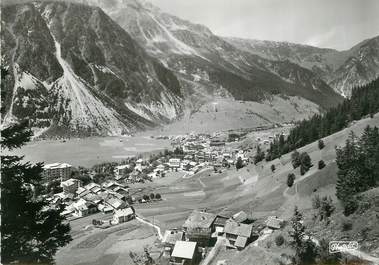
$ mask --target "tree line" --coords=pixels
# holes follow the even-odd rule
[[[276,137],[268,149],[265,157],[267,161],[270,161],[280,157],[282,155],[313,142],[321,138],[328,136],[345,128],[354,120],[358,120],[368,115],[372,116],[379,111],[379,78],[366,85],[357,87],[353,89],[351,98],[345,100],[336,107],[329,110],[323,114],[317,114],[307,120],[304,120],[297,124],[290,132],[287,138],[282,135]]]
[[[346,216],[354,212],[358,206],[358,200],[356,197],[357,193],[363,192],[373,187],[378,186],[379,182],[379,131],[377,127],[371,127],[367,126],[359,139],[352,131],[350,134],[344,147],[336,148],[336,152],[337,156],[336,161],[338,168],[337,176],[336,195],[341,201],[344,207],[344,212]]]

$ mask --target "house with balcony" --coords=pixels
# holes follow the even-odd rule
[[[213,224],[216,218],[216,215],[211,213],[195,210],[191,214],[187,219],[183,225],[183,227],[185,234],[187,240],[197,242],[199,246],[204,247],[209,246],[211,242],[211,238],[213,231],[214,233],[214,228]]]
[[[61,182],[67,180],[71,177],[72,170],[72,166],[70,164],[64,163],[51,163],[53,164],[48,164],[44,165],[43,170],[43,178],[48,181],[60,180]]]
[[[229,220],[227,221],[226,221],[224,229],[225,237],[229,242],[229,246],[227,247],[234,248],[241,250],[243,249],[251,242],[253,234],[253,228],[251,225],[238,223],[233,220]]]

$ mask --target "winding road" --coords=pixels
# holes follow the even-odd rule
[[[160,240],[163,240],[163,236],[161,232],[161,228],[158,226],[146,220],[145,220],[142,218],[138,216],[136,216],[136,220],[137,220],[142,223],[146,224],[152,227],[157,230],[157,234]]]

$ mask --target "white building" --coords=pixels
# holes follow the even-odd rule
[[[132,208],[130,207],[127,208],[118,210],[115,210],[113,215],[112,224],[118,224],[126,222],[133,219],[135,216],[135,214]]]
[[[64,163],[54,163],[50,164],[44,165],[43,170],[43,176],[46,180],[50,181],[57,180],[63,181],[68,180],[71,176],[72,171],[72,167],[70,164]]]
[[[177,158],[171,158],[170,160],[169,158],[169,163],[168,163],[170,168],[173,169],[179,169],[181,165],[181,159]]]
[[[130,168],[130,165],[119,165],[121,166],[116,166],[114,170],[115,179],[117,180],[122,178],[127,173]]]
[[[80,180],[71,178],[65,181],[61,182],[61,187],[62,187],[64,192],[67,193],[75,193],[78,189],[80,186]]]

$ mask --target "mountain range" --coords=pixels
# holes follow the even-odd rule
[[[364,41],[348,51],[339,51],[296,44],[220,37],[212,33],[207,27],[189,22],[164,12],[147,2],[134,0],[73,0],[74,3],[45,1],[22,3],[2,6],[2,27],[1,31],[2,63],[11,74],[6,83],[7,91],[4,101],[7,113],[2,122],[10,122],[17,119],[27,119],[37,134],[54,135],[117,135],[146,129],[178,120],[219,99],[235,102],[257,102],[270,106],[280,98],[293,110],[286,121],[294,121],[303,116],[310,104],[318,106],[313,112],[323,111],[341,102],[344,96],[349,96],[352,87],[366,83],[379,74],[379,37]]]

